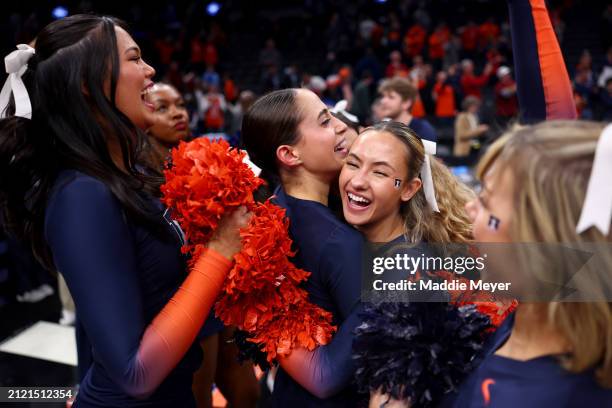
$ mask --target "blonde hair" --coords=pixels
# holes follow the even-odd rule
[[[465,243],[472,240],[472,226],[464,206],[474,197],[472,191],[455,177],[446,166],[432,156],[431,161],[432,175],[437,203],[439,208],[438,213],[432,211],[427,202],[422,188],[406,203],[400,208],[404,219],[406,239],[411,243],[417,243],[423,241],[430,243]],[[407,148],[408,180],[418,177],[425,158],[424,145],[416,133],[406,125],[399,122],[387,121],[378,123],[365,130],[373,130],[387,132],[402,141]]]
[[[514,212],[510,227],[510,233],[514,242],[572,243],[579,246],[588,243],[610,243],[612,239],[603,235],[598,229],[592,228],[580,234],[575,233],[585,197],[597,143],[605,124],[583,121],[550,121],[531,126],[515,128],[503,136],[491,146],[480,162],[477,171],[480,180],[495,165],[496,177],[505,171],[510,171],[515,181],[513,194]],[[562,334],[573,352],[559,361],[566,370],[576,373],[595,368],[595,376],[599,384],[606,387],[612,387],[612,303],[604,301],[604,289],[611,284],[601,277],[601,270],[588,274],[588,279],[575,277],[571,285],[579,290],[598,291],[602,300],[597,302],[553,302],[545,304],[549,323]],[[560,271],[550,268],[538,268],[538,278],[553,283],[558,277]],[[612,255],[607,251],[599,251],[597,255],[602,258],[597,267],[608,271],[612,270]],[[583,267],[588,269],[590,263]]]

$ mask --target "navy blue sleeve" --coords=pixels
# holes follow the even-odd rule
[[[326,280],[326,285],[339,310],[341,321],[345,319],[351,312],[360,300],[361,292],[361,256],[363,252],[363,242],[357,231],[353,233],[342,228],[337,228],[330,236],[324,246],[321,255],[319,269],[324,272],[323,275]]]
[[[49,203],[46,215],[46,238],[52,252],[57,269],[63,274],[77,307],[79,321],[83,326],[95,352],[96,358],[119,385],[128,388],[140,341],[146,326],[144,317],[133,245],[130,233],[119,204],[107,187],[101,182],[88,178],[77,178],[58,191]]]

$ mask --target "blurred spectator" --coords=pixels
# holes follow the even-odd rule
[[[372,47],[367,47],[364,55],[356,64],[354,70],[357,76],[361,76],[364,71],[369,71],[372,75],[376,81],[382,78],[383,73],[383,69],[380,62],[377,56],[376,56]]]
[[[602,70],[598,78],[597,83],[600,88],[605,88],[609,78],[612,78],[612,47],[607,49],[606,58]]]
[[[396,50],[391,52],[390,57],[390,62],[387,66],[385,72],[385,76],[388,78],[398,75],[403,75],[401,74],[407,75],[408,71],[408,67],[402,62],[402,57],[399,51]]]
[[[433,93],[432,97],[435,102],[435,115],[438,119],[440,123],[446,126],[452,126],[454,117],[456,115],[455,98],[453,87],[448,82],[448,77],[446,71],[440,71],[437,75],[435,84],[433,88]]]
[[[502,127],[505,127],[509,121],[517,115],[518,111],[518,103],[516,93],[516,84],[512,77],[510,68],[502,65],[497,71],[497,76],[499,80],[495,87],[495,91],[496,113]]]
[[[444,57],[443,68],[446,69],[451,66],[456,64],[460,62],[461,45],[461,41],[458,35],[452,35],[449,41],[445,44],[444,49]]]
[[[277,50],[276,45],[274,40],[270,38],[271,39],[266,40],[265,47],[260,51],[259,58],[259,64],[265,68],[272,66],[280,67],[282,62],[282,58],[280,52]]]
[[[445,45],[449,42],[450,38],[450,31],[445,23],[439,23],[434,32],[429,36],[428,43],[429,59],[435,69],[438,70],[442,67],[442,64],[445,53]]]
[[[227,109],[226,101],[223,95],[218,91],[218,87],[214,85],[209,85],[207,94],[203,94],[200,90],[195,93],[198,101],[199,115],[203,122],[205,132],[221,132],[224,130],[225,120],[225,113]]]
[[[395,77],[390,79],[386,79],[382,81],[378,89],[381,96],[380,103],[380,109],[381,113],[384,117],[394,121],[402,122],[411,128],[421,137],[425,139],[435,141],[437,137],[435,130],[427,120],[413,117],[410,111],[414,102],[418,95],[418,91],[408,78]]]
[[[418,24],[413,24],[408,30],[404,38],[404,51],[409,58],[413,58],[422,53],[425,44],[426,38],[426,31],[424,27]]]
[[[468,59],[464,59],[461,64],[462,72],[461,81],[462,91],[465,96],[475,96],[481,99],[481,90],[488,82],[492,69],[491,63],[486,65],[482,75],[478,76],[474,75],[474,65],[472,61]]]
[[[202,81],[205,85],[206,86],[214,86],[218,88],[220,87],[221,80],[219,75],[215,70],[214,66],[212,65],[207,65],[206,69],[202,76]]]
[[[227,102],[233,103],[237,97],[237,90],[236,85],[232,78],[226,72],[223,76],[223,93]]]
[[[373,103],[376,96],[376,83],[371,73],[367,70],[363,72],[362,77],[355,87],[353,94],[353,100],[349,111],[358,117],[361,123],[368,123],[370,118],[371,106]]]
[[[488,18],[484,23],[480,25],[479,30],[479,43],[481,49],[485,49],[492,44],[496,43],[496,41],[500,34],[500,27],[495,23],[493,18]]]
[[[218,54],[217,49],[211,38],[210,36],[204,46],[204,63],[208,66],[216,67],[218,63]]]
[[[612,77],[609,77],[605,85],[605,88],[601,90],[601,94],[600,98],[602,106],[602,111],[603,111],[601,120],[606,121],[612,121]]]
[[[478,145],[477,138],[484,135],[488,130],[488,126],[484,124],[479,124],[478,113],[480,106],[480,98],[473,96],[467,96],[464,100],[462,105],[463,111],[457,115],[455,122],[455,141],[453,151],[454,157],[466,157],[470,155],[471,148]]]
[[[261,94],[275,90],[281,89],[283,86],[283,78],[281,74],[278,70],[278,66],[273,64],[266,67],[261,80]]]
[[[462,47],[464,53],[463,57],[474,59],[475,57],[478,46],[479,32],[478,26],[473,21],[469,21],[467,25],[460,28],[459,33],[461,37]]]
[[[589,69],[582,69],[576,73],[574,80],[574,93],[580,96],[579,103],[582,108],[579,117],[583,119],[593,119],[592,103],[595,96],[595,89]]]
[[[256,99],[255,94],[249,90],[241,91],[238,101],[235,105],[230,105],[229,108],[231,112],[231,117],[232,117],[230,125],[228,132],[230,137],[234,138],[239,139],[239,135],[241,127],[242,120],[245,112],[249,109]]]

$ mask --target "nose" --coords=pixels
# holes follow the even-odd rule
[[[478,201],[476,198],[466,203],[465,208],[466,212],[472,223],[475,221],[478,211]]]
[[[337,134],[341,134],[345,132],[347,130],[348,126],[342,121],[335,117],[333,117],[333,120],[335,120],[335,127],[334,125],[335,133]]]
[[[143,60],[144,67],[145,73],[145,77],[148,78],[152,78],[155,74],[156,73],[155,69]]]
[[[368,185],[368,181],[364,174],[361,170],[354,173],[353,176],[350,181],[350,185],[353,189],[358,190],[362,190],[366,189]]]

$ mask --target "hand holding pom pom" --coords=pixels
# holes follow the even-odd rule
[[[254,202],[253,193],[263,183],[244,162],[245,153],[231,149],[225,141],[214,142],[201,138],[188,143],[182,143],[172,153],[172,167],[165,171],[166,181],[162,189],[164,203],[174,210],[175,218],[185,231],[189,243],[182,249],[195,259],[205,245],[236,261],[229,274],[216,307],[216,314],[227,324],[249,332],[240,342],[251,342],[253,346],[266,354],[267,361],[271,362],[277,355],[288,355],[296,346],[311,350],[328,342],[335,327],[331,325],[331,314],[309,302],[306,291],[298,286],[309,276],[309,272],[297,268],[288,260],[292,253],[285,211],[269,202],[261,204]],[[240,227],[240,240],[236,233]]]

